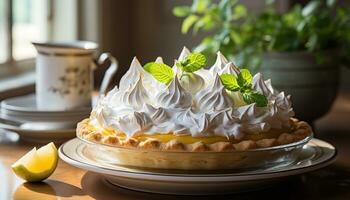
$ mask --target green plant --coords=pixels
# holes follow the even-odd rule
[[[308,51],[320,56],[323,51],[331,49],[341,50],[342,61],[350,63],[346,55],[350,50],[350,10],[334,6],[337,0],[312,0],[304,6],[297,4],[293,6],[290,10],[284,13],[278,13],[274,7],[273,0],[266,1],[266,5],[261,12],[257,13],[250,11],[248,15],[247,8],[236,0],[222,0],[217,3],[211,0],[193,0],[192,6],[180,6],[173,9],[174,15],[178,17],[185,17],[183,21],[181,30],[183,34],[187,34],[191,28],[194,35],[199,31],[207,32],[208,36],[204,38],[195,50],[203,53],[208,56],[219,50],[231,59],[234,59],[237,65],[242,66],[249,66],[254,71],[261,63],[261,54],[265,52],[279,52]]]

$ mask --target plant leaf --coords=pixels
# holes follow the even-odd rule
[[[186,34],[193,24],[198,20],[198,16],[194,15],[188,15],[190,16],[186,17],[182,24],[181,31],[184,34]]]
[[[167,84],[171,82],[171,81],[174,77],[174,73],[172,69],[172,68],[165,64],[150,62],[152,63],[147,63],[144,67],[144,69],[148,72],[156,79],[160,82]]]
[[[205,63],[206,63],[206,59],[204,55],[199,53],[192,53],[186,57],[184,61],[183,61],[176,65],[183,71],[188,72],[193,72],[198,70],[204,67]]]
[[[327,1],[327,6],[330,7],[334,6],[336,2],[336,0],[327,0],[326,3]]]
[[[186,6],[177,6],[179,7],[175,7],[173,10],[173,14],[177,17],[184,17],[190,14],[191,12],[191,11],[190,7]]]
[[[222,83],[225,88],[226,89],[232,91],[238,91],[240,88],[237,82],[237,81],[236,77],[231,74],[222,74],[220,77]]]
[[[191,8],[193,12],[201,13],[205,12],[205,11],[210,3],[210,1],[208,0],[194,0]]]
[[[257,106],[259,107],[263,107],[267,106],[268,101],[266,97],[262,94],[260,92],[254,91],[255,92],[251,92],[243,93],[243,99],[247,104],[256,103]]]
[[[320,6],[320,2],[322,1],[311,1],[303,8],[302,13],[302,15],[305,17],[310,15],[316,11],[316,9]]]
[[[193,28],[193,33],[196,34],[199,30],[203,30],[207,31],[213,28],[214,26],[215,25],[213,20],[210,15],[207,14],[205,15],[199,19],[197,21],[194,25]]]
[[[235,6],[234,9],[233,19],[235,19],[235,20],[246,16],[247,14],[247,10],[245,6],[241,4],[239,4]]]
[[[252,82],[252,76],[249,70],[245,69],[241,69],[239,74],[238,75],[237,81],[239,86],[242,87],[250,87],[250,86]]]
[[[275,0],[265,0],[265,4],[268,5],[273,5],[275,2]]]

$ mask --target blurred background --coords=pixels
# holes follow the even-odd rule
[[[174,58],[177,58],[183,46],[213,56],[219,49],[227,57],[241,67],[249,68],[254,71],[263,71],[266,78],[274,77],[272,83],[276,88],[291,93],[297,114],[308,121],[313,121],[328,112],[338,94],[342,106],[339,110],[350,109],[350,101],[347,94],[350,90],[349,54],[350,33],[349,12],[350,1],[344,0],[267,0],[211,0],[128,0],[0,0],[0,99],[33,92],[35,77],[34,69],[36,52],[30,41],[43,40],[89,40],[99,44],[99,53],[109,52],[117,58],[121,66],[115,79],[115,84],[129,67],[132,57],[137,56],[142,64],[155,60],[157,56],[162,56],[167,64],[171,65]],[[104,72],[103,68],[95,72],[95,82],[97,88]],[[208,67],[214,63],[214,57],[208,61]]]

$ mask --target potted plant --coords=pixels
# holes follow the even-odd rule
[[[234,0],[222,0],[217,3],[210,0],[194,0],[192,6],[178,6],[173,9],[174,16],[185,17],[182,24],[182,33],[186,34],[192,28],[194,34],[200,31],[206,32],[207,36],[194,49],[208,55],[219,50],[231,60],[241,67],[249,68],[255,72],[260,66],[266,78],[273,78],[273,86],[292,95],[294,109],[299,117],[311,122],[326,113],[331,106],[337,92],[339,64],[347,65],[349,61],[348,57],[350,46],[350,9],[336,7],[335,0],[313,0],[304,5],[296,4],[286,12],[280,13],[274,7],[273,1],[267,1],[266,6],[260,11],[248,11],[246,7]]]

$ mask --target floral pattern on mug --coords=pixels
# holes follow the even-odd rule
[[[89,70],[88,72],[89,67],[85,68],[83,68],[76,66],[70,66],[65,69],[65,73],[64,75],[59,77],[58,79],[59,83],[58,82],[57,86],[51,87],[48,89],[54,93],[58,93],[61,97],[64,97],[73,93],[77,94],[80,96],[90,95],[90,75]]]

